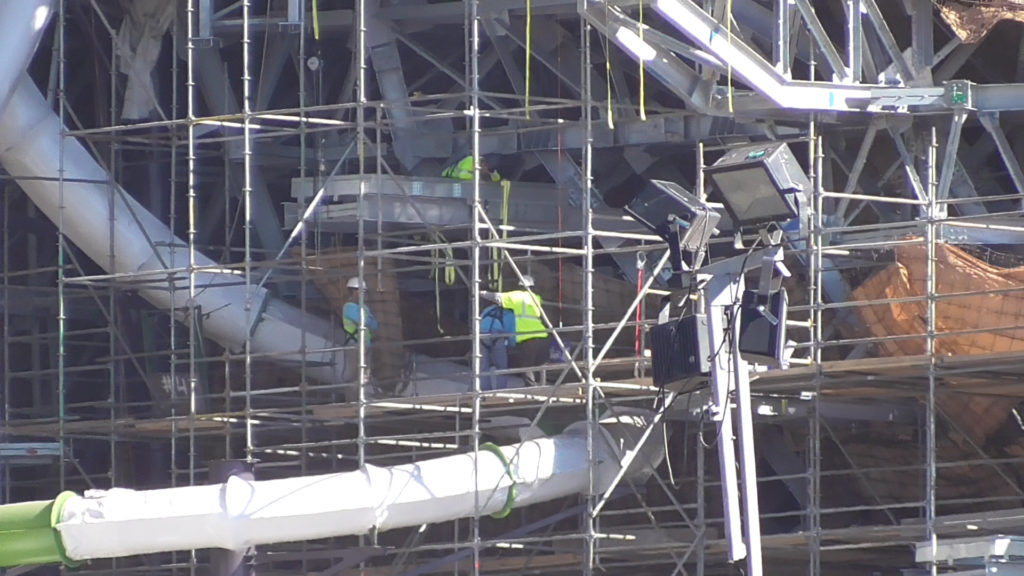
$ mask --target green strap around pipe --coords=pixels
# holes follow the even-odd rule
[[[72,492],[63,492],[51,501],[38,501],[4,505],[0,506],[0,567],[9,567],[22,565],[55,563],[59,562],[70,566],[75,564],[66,554],[60,535],[56,528],[61,518],[63,507],[68,500],[77,496]]]
[[[502,509],[492,514],[492,518],[501,519],[506,518],[511,512],[514,507],[517,494],[516,479],[511,468],[509,460],[500,447],[492,443],[488,442],[480,445],[480,452],[489,452],[495,455],[502,463],[505,468],[505,473],[513,483],[508,488],[506,495],[506,500]]]

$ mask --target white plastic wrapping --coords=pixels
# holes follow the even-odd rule
[[[557,437],[537,439],[499,448],[505,458],[487,450],[414,463],[386,468],[372,466],[346,473],[253,482],[233,478],[224,484],[145,491],[120,490],[94,491],[66,503],[58,528],[69,558],[80,560],[203,548],[243,549],[255,545],[361,534],[371,531],[436,523],[479,514],[492,514],[504,509],[515,477],[515,507],[589,491],[590,481],[585,427],[576,425]],[[622,450],[630,447],[648,420],[644,418],[605,423],[607,427],[594,430],[595,491],[602,492],[618,470]],[[663,453],[660,434],[651,438],[630,476],[642,476],[660,463]]]

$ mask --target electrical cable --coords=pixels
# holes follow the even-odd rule
[[[693,264],[693,269],[690,275],[690,281],[686,289],[687,291],[680,304],[681,309],[679,314],[676,318],[677,323],[685,316],[687,311],[685,307],[690,301],[697,283],[696,272],[700,265],[700,262],[703,258],[703,252],[701,255]],[[702,223],[702,227],[700,237],[703,237],[707,232],[707,228],[709,224],[708,220],[705,219]]]
[[[715,362],[720,354],[723,347],[726,343],[731,341],[731,336],[735,319],[734,317],[730,317],[730,321],[726,326],[723,332],[723,339],[714,353],[711,358],[711,362]],[[739,303],[741,296],[739,292],[739,284],[735,282],[730,304],[728,308],[731,314],[736,314],[736,308]],[[740,274],[743,275],[749,258],[757,248],[760,242],[760,238],[757,238],[744,255],[740,269]]]
[[[669,477],[669,485],[675,489],[679,487],[676,482],[671,460],[668,438],[668,433],[662,434],[663,444],[663,448],[665,455],[665,461],[666,467]]]
[[[732,334],[736,319],[737,309],[741,296],[738,283],[734,283],[734,287],[729,306],[726,309],[729,315],[728,321],[723,330],[723,337],[717,348],[710,358],[711,363],[716,363],[725,343],[732,343]],[[703,424],[706,413],[702,412],[698,430],[700,442],[706,448],[711,448],[719,441],[721,433],[721,422],[717,426],[714,443],[708,444],[705,440],[703,434]],[[761,240],[759,236],[745,253],[740,269],[740,274],[743,275],[749,258],[760,244]],[[727,395],[731,395],[733,391],[733,373],[729,371],[729,381],[726,387]],[[739,354],[738,350],[732,350],[733,354]],[[729,404],[728,399],[725,404],[727,410]]]
[[[720,438],[722,429],[721,423],[717,423],[713,441],[709,443],[705,440],[703,428],[706,416],[706,411],[702,411],[698,424],[698,437],[701,444],[705,449],[713,449],[717,444]]]

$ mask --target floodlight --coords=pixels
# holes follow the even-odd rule
[[[716,227],[722,215],[717,211],[722,205],[706,202],[688,192],[677,183],[652,179],[640,193],[636,194],[623,209],[630,216],[666,241],[671,248],[671,260],[676,280],[670,282],[681,286],[680,273],[685,269],[681,252],[686,251],[695,257],[690,260],[696,261],[703,257],[709,239],[718,232]]]
[[[803,199],[811,187],[810,182],[785,142],[773,142],[732,149],[711,166],[703,170],[712,189],[720,194],[725,207],[737,228],[754,227],[774,222],[783,222],[798,216]]]
[[[745,290],[742,296],[740,310],[739,352],[746,361],[772,367],[782,367],[785,360],[784,356],[787,332],[786,325],[788,313],[788,297],[785,288],[766,294],[753,290]]]
[[[705,382],[711,370],[712,347],[710,343],[707,316],[702,314],[689,314],[676,321],[671,321],[657,325],[651,331],[652,375],[653,381],[656,387],[673,389],[680,392],[694,389],[698,383]]]
[[[705,248],[712,235],[717,233],[716,227],[721,217],[717,209],[722,205],[709,203],[688,192],[677,183],[661,180],[651,180],[646,191],[653,192],[640,195],[628,208],[641,215],[646,219],[656,223],[660,220],[667,224],[679,223],[679,236],[680,248],[692,252],[696,252]]]

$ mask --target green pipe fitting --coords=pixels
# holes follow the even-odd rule
[[[41,501],[25,502],[0,506],[0,533],[11,532],[40,527],[46,528],[50,527],[50,512],[54,501]]]
[[[64,505],[69,500],[77,495],[66,491],[57,496],[54,500],[19,503],[0,506],[0,567],[9,567],[23,565],[55,563],[59,562],[73,567],[74,563],[66,554],[60,535],[55,527],[60,523]]]

